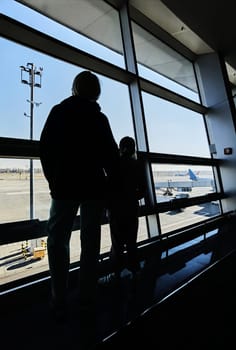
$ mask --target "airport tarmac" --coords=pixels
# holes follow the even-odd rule
[[[30,203],[29,192],[30,188],[29,175],[26,173],[0,174],[0,223],[28,220],[30,211]],[[0,275],[1,285],[23,277],[41,272],[48,269],[48,261],[46,247],[44,257],[40,258],[36,258],[29,254],[24,254],[22,247],[28,245],[37,243],[37,247],[46,246],[46,237],[30,242],[17,242],[1,246],[0,271]],[[210,203],[206,205],[187,207],[182,211],[161,213],[159,216],[162,227],[163,233],[197,222],[204,220],[210,216],[216,215],[218,208]],[[46,220],[48,216],[50,204],[50,197],[47,183],[41,173],[36,173],[34,179],[34,212],[35,218],[42,220]],[[79,260],[80,252],[80,240],[79,231],[73,231],[71,241],[71,262]],[[110,236],[109,225],[103,225],[101,239],[101,253],[109,251],[111,243]],[[141,241],[147,238],[147,230],[146,221],[143,216],[139,221],[139,227],[138,240]],[[172,197],[164,196],[162,190],[156,191],[157,201],[166,200],[170,200],[179,192],[172,190]],[[195,188],[188,196],[195,196],[210,189]]]

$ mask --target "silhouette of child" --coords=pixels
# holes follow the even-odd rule
[[[111,261],[116,277],[119,277],[122,270],[126,267],[134,274],[140,269],[140,266],[137,251],[137,240],[139,220],[138,216],[139,212],[139,200],[143,198],[145,193],[145,181],[144,168],[142,162],[137,159],[136,152],[135,141],[132,137],[126,136],[120,140],[119,147],[120,154],[121,188],[121,192],[119,198],[111,198],[109,214],[110,216],[110,226],[111,240],[112,244],[110,254]]]

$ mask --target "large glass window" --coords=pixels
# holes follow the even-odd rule
[[[27,63],[32,63],[37,67],[43,67],[41,89],[34,85],[33,92],[33,139],[38,140],[44,123],[49,112],[53,105],[59,102],[71,93],[71,86],[73,77],[79,72],[79,69],[71,65],[67,64],[31,49],[19,45],[5,39],[0,39],[0,43],[2,48],[2,53],[0,59],[1,64],[0,67],[1,80],[0,84],[2,93],[1,95],[0,118],[0,137],[10,137],[30,139],[30,118],[31,114],[30,110],[31,102],[31,89],[30,85],[21,83],[21,66],[27,67]],[[23,80],[29,80],[29,75],[24,71]],[[5,68],[10,66],[10,70]]]
[[[124,67],[124,60],[118,12],[104,1],[85,0],[69,1],[61,1],[55,7],[55,1],[51,1],[47,0],[43,1],[29,1],[1,0],[1,12],[29,26],[45,33],[68,44],[121,67]],[[39,10],[39,12],[32,10],[34,9]],[[30,5],[28,7],[21,4]]]
[[[73,79],[82,69],[73,65],[64,62],[33,50],[14,43],[5,39],[0,39],[0,43],[2,48],[2,53],[0,59],[1,90],[0,123],[0,136],[30,139],[31,95],[31,86],[27,84],[22,84],[21,75],[21,66],[27,67],[27,63],[33,63],[42,74],[42,78],[41,87],[34,86],[33,93],[33,139],[38,140],[47,116],[53,105],[58,103],[71,94],[71,88]],[[108,78],[98,75],[101,83],[102,92],[98,102],[100,103],[102,110],[108,117],[112,127],[115,136],[118,142],[120,138],[126,135],[134,136],[128,87],[125,85]],[[23,70],[23,81],[30,78],[28,73]],[[10,66],[10,70],[5,68]]]
[[[27,67],[27,63],[33,63],[38,69],[43,68],[41,89],[35,86],[34,92],[33,127],[33,139],[39,140],[40,134],[49,112],[53,106],[71,94],[71,87],[73,79],[82,69],[17,44],[2,38],[1,43],[2,49],[0,72],[2,78],[0,84],[2,88],[0,122],[1,137],[9,137],[30,139],[30,86],[26,84],[21,84],[21,66]],[[33,171],[33,186],[29,185],[31,176],[29,159],[12,159],[0,158],[0,214],[0,223],[29,220],[31,217],[30,213],[32,210],[34,219],[45,220],[49,217],[50,197],[48,185],[42,171],[40,160],[34,159],[32,163]],[[1,254],[3,258],[0,273],[4,283],[43,271],[48,269],[47,252],[45,246],[47,238],[43,236],[39,239],[34,239],[27,241],[21,241],[1,246]],[[134,137],[134,133],[128,86],[98,74],[101,83],[102,91],[99,100],[102,110],[108,117],[117,144],[121,138],[126,135]],[[71,262],[78,261],[80,256],[80,247],[79,232],[72,233],[71,250]],[[110,251],[110,234],[108,225],[103,225],[102,232],[101,252]],[[32,256],[32,247],[36,247],[38,251],[42,248],[42,257]],[[24,70],[24,81],[28,76]]]
[[[199,97],[193,66],[193,64],[161,41],[133,22],[132,24],[135,48],[139,74],[143,77],[152,81],[164,87],[188,98],[195,101],[199,102]]]
[[[83,68],[65,62],[32,49],[1,38],[0,76],[1,74],[0,137],[4,137],[39,140],[43,126],[52,107],[70,95],[73,79]],[[94,69],[98,68],[99,62],[96,58],[103,59],[103,68],[108,62],[125,69],[118,11],[109,5],[106,1],[84,0],[55,2],[54,0],[1,0],[1,12],[27,25],[63,42],[94,56]],[[186,108],[142,91],[142,96],[149,149],[149,152],[202,157],[210,157],[209,145],[203,116]],[[50,205],[50,196],[48,184],[43,174],[39,159],[11,159],[10,153],[8,158],[0,158],[0,224],[31,219],[48,220]],[[132,23],[135,49],[139,76],[194,101],[200,102],[192,63],[155,37],[136,24]],[[211,167],[195,166],[186,166],[182,164],[152,164],[151,168],[155,186],[156,204],[177,199],[202,196],[217,191]],[[42,237],[0,246],[2,259],[0,275],[4,283],[43,271],[48,270],[46,239],[42,231]],[[118,143],[123,136],[134,137],[133,116],[140,108],[134,104],[132,111],[128,85],[98,74],[101,84],[102,91],[98,102],[103,113],[108,117],[115,139]],[[176,210],[171,210],[159,215],[162,234],[191,224],[197,223],[220,213],[219,203],[215,201]],[[77,230],[72,233],[71,244],[71,262],[79,261],[80,257],[80,232]],[[108,252],[111,246],[109,223],[102,226],[101,253]],[[27,69],[32,65],[41,74],[42,82],[33,86],[33,100],[31,100],[32,87],[26,81],[30,78]],[[145,217],[139,217],[138,242],[148,238],[148,232]],[[39,248],[35,251],[40,255],[32,254],[32,247]],[[153,225],[149,221],[150,233]],[[74,164],[70,164],[72,172]],[[81,65],[86,65],[86,59]]]
[[[200,114],[168,101],[143,92],[142,94],[144,107],[145,116],[149,142],[150,151],[153,152],[175,154],[192,156],[209,157],[210,155],[207,136],[203,118]]]

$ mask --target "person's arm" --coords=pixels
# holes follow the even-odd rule
[[[54,134],[53,130],[55,127],[55,116],[57,109],[55,105],[51,110],[48,116],[41,133],[40,138],[40,159],[44,174],[47,180],[51,179],[52,175],[53,165],[53,153],[55,157],[55,155],[53,150],[54,144],[55,146],[54,138]]]
[[[104,158],[103,156],[104,164],[104,168],[108,176],[114,176],[114,174],[119,168],[119,149],[112,132],[108,119],[104,116],[103,123],[103,132],[104,136],[103,141],[103,146]]]
[[[118,198],[121,192],[121,184],[122,180],[120,172],[120,160],[119,149],[112,132],[108,119],[106,117],[103,121],[103,130],[104,134],[103,143],[103,152],[104,156],[103,159],[103,163],[104,169],[107,175],[108,185],[110,196],[113,198]]]

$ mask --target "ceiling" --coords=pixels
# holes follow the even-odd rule
[[[221,52],[225,60],[233,69],[229,71],[232,75],[230,80],[236,85],[236,32],[235,27],[236,1],[234,0],[217,1],[213,0],[193,0],[195,1],[183,0],[179,1],[173,0],[161,0],[167,7],[170,10],[180,19],[208,45],[215,51]]]
[[[235,0],[216,1],[214,0],[151,0],[129,0],[130,5],[136,8],[146,16],[191,50],[193,52],[198,55],[204,54],[215,51],[221,52],[225,60],[229,78],[232,84],[236,87],[236,35],[235,24],[236,2]]]

